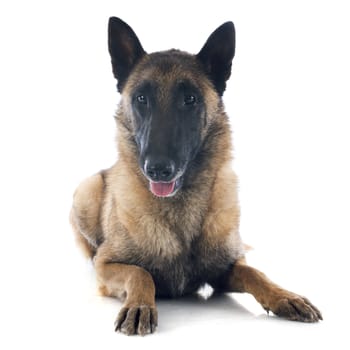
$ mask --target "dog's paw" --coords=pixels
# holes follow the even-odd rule
[[[279,293],[273,298],[273,302],[266,309],[272,311],[276,315],[283,318],[294,321],[307,322],[311,323],[316,322],[323,319],[320,311],[306,298],[290,292],[283,291],[283,293]]]
[[[143,336],[154,332],[157,326],[158,319],[157,312],[156,308],[146,305],[138,305],[134,306],[126,306],[121,309],[115,322],[115,331],[119,331],[127,335],[133,335],[137,334]]]

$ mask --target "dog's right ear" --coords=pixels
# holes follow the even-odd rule
[[[111,59],[114,76],[118,81],[117,87],[119,92],[121,92],[126,81],[130,73],[136,64],[146,53],[143,49],[138,38],[130,26],[120,19],[116,17],[110,17],[108,25],[108,46]]]

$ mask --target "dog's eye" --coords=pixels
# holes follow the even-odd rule
[[[184,105],[194,105],[196,102],[196,97],[192,95],[186,95],[184,98]]]
[[[137,99],[138,103],[143,104],[147,104],[147,100],[146,96],[142,95],[138,95],[140,96],[137,96]]]

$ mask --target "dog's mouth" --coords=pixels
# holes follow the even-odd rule
[[[184,175],[186,170],[186,166],[179,168],[174,177],[170,180],[164,181],[156,179],[152,179],[146,172],[144,169],[145,167],[141,167],[142,172],[145,177],[148,181],[149,185],[149,189],[152,194],[157,197],[163,198],[172,197],[182,188],[184,180]]]
[[[180,187],[181,179],[179,176],[178,178],[172,181],[168,182],[156,182],[150,181],[150,189],[153,194],[158,197],[169,197],[173,196],[177,192]]]

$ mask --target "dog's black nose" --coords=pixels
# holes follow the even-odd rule
[[[159,158],[147,157],[145,163],[144,170],[149,179],[156,182],[158,181],[167,182],[173,180],[175,173],[175,162],[169,159],[163,158]]]

